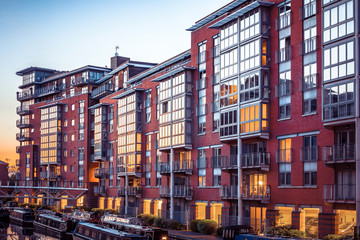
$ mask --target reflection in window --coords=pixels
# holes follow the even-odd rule
[[[241,28],[240,35],[240,41],[243,41],[256,35],[260,33],[260,16],[259,9],[258,9],[253,12],[245,14],[242,18],[241,16],[240,24]]]
[[[324,87],[324,91],[323,96],[324,94],[323,109],[324,111],[323,116],[324,120],[327,120],[339,118],[350,117],[355,115],[354,91],[354,82],[348,82],[348,83]]]
[[[228,25],[223,29],[220,31],[221,41],[221,48],[222,50],[234,45],[238,43],[238,27],[237,22],[235,22]]]

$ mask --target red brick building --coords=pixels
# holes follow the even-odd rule
[[[116,56],[112,58],[111,69],[88,66],[69,72],[63,73],[48,69],[30,68],[17,73],[23,77],[22,92],[17,94],[21,105],[18,109],[21,147],[17,148],[20,153],[21,180],[33,180],[34,184],[52,186],[51,191],[43,192],[32,186],[31,193],[25,193],[34,201],[42,198],[57,202],[62,206],[81,204],[116,209],[122,214],[153,213],[185,223],[192,219],[213,219],[223,226],[234,224],[248,224],[260,231],[270,224],[284,225],[288,223],[305,232],[307,237],[322,237],[330,233],[345,233],[360,224],[355,220],[360,218],[359,163],[356,158],[360,153],[357,146],[359,133],[358,56],[358,1],[350,0],[256,1],[236,0],[200,20],[188,29],[191,33],[191,48],[184,52],[160,64],[134,62],[127,58]]]

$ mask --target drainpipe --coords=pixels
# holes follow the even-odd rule
[[[359,11],[359,1],[354,1],[355,15],[355,56],[357,61],[355,63],[355,92],[356,100],[355,104],[356,108],[355,135],[355,140],[356,148],[355,146],[356,166],[356,180],[355,184],[356,200],[355,198],[356,204],[356,227],[355,231],[357,234],[357,239],[359,239],[360,227],[360,121],[359,114],[360,116],[359,108],[360,104],[359,99],[359,73],[360,75],[358,63],[359,53]]]

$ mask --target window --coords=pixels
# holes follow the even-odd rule
[[[304,162],[304,185],[317,185],[317,162]]]
[[[269,126],[268,119],[268,105],[266,104],[259,104],[255,105],[246,107],[242,107],[240,110],[240,132],[243,133],[248,133],[262,131],[267,131]]]
[[[66,171],[67,173],[67,167],[66,163],[63,167],[65,173]]]
[[[68,112],[68,105],[66,103],[64,107],[64,112]]]
[[[283,139],[279,140],[279,148],[277,156],[277,162],[284,163],[291,163],[292,161],[292,154],[291,143],[291,139],[289,138],[285,139]]]
[[[302,159],[304,162],[313,161],[317,161],[318,159],[318,151],[317,140],[317,136],[304,136],[303,139],[303,146],[302,155]]]
[[[261,97],[265,97],[268,98],[268,94],[269,90],[268,85],[268,73],[266,72],[262,72],[256,71],[258,72],[253,72],[248,74],[242,75],[240,79],[240,102],[245,102],[258,99]],[[262,86],[263,96],[261,96],[261,87],[259,86]],[[262,73],[262,76],[259,75]]]
[[[67,157],[68,155],[67,149],[64,149],[64,154],[63,152],[64,157]]]
[[[323,91],[324,91],[323,95],[324,99],[323,104],[323,119],[328,120],[353,116],[355,115],[354,91],[354,83],[352,80],[351,82],[338,84],[336,85],[325,86]]]
[[[126,68],[123,73],[123,81],[124,83],[128,81],[128,72]]]
[[[75,109],[75,104],[72,104],[71,107],[71,111],[74,111]]]
[[[207,203],[205,202],[196,202],[196,219],[201,219],[199,220],[206,219],[206,209]]]
[[[71,141],[75,141],[75,135],[73,133],[71,136]]]
[[[317,64],[315,63],[311,63],[313,64],[304,65],[303,89],[303,114],[308,114],[315,113],[317,108],[316,105],[317,93],[316,89],[317,85]]]
[[[64,142],[67,142],[68,140],[67,134],[64,134]]]
[[[228,52],[224,53],[221,54],[220,67],[221,68],[220,73],[221,79],[225,79],[225,78],[233,76],[237,74],[238,72],[238,49],[236,48]]]
[[[206,61],[206,42],[204,43],[199,44],[199,49],[198,47],[199,52],[198,59],[198,64],[203,63]]]
[[[213,182],[213,186],[221,186],[221,165],[218,161],[220,160],[221,152],[221,148],[213,148]]]
[[[279,102],[279,119],[289,118],[290,116],[291,102],[291,71],[287,71],[287,72],[280,73],[279,80],[278,90]]]
[[[156,118],[158,121],[160,112],[159,103],[160,89],[158,85],[156,88]]]
[[[199,181],[199,186],[202,187],[206,186],[206,159],[205,150],[198,150],[198,169],[199,173],[198,177]]]
[[[237,110],[231,110],[233,111],[225,112],[221,112],[220,119],[220,137],[224,137],[233,135],[237,134]]]
[[[198,128],[199,128],[198,133],[200,134],[205,133],[206,129],[206,94],[206,90],[204,89],[199,91],[199,101],[198,112],[199,120],[198,118],[199,123]]]
[[[147,90],[145,94],[146,94],[145,99],[145,105],[146,119],[145,121],[146,123],[150,122],[151,118],[151,91]]]
[[[316,0],[304,0],[303,13],[304,18],[307,18],[316,14]]]
[[[234,80],[226,81],[228,82],[221,83],[220,90],[220,108],[233,105],[237,104],[237,100],[238,96],[237,94],[238,88],[237,83],[237,79],[232,79]]]
[[[71,97],[75,95],[75,90],[76,89],[72,88],[70,90],[70,95]]]
[[[151,184],[151,172],[146,172],[145,179],[145,186],[150,186]]]
[[[63,126],[66,127],[67,127],[68,123],[67,119],[65,119],[64,122]]]
[[[74,166],[72,165],[70,165],[70,172],[74,172]]]
[[[260,32],[260,16],[259,9],[255,10],[255,11],[248,13],[241,17],[240,24],[240,41],[243,41],[254,36],[259,34]]]
[[[162,105],[162,113],[167,113],[169,111],[168,106],[168,102],[164,102]]]
[[[116,92],[119,88],[119,77],[117,73],[115,76],[115,81],[114,79],[115,83],[115,90]]]
[[[291,185],[291,163],[280,163],[279,166],[279,185]]]
[[[261,39],[256,39],[258,40],[253,41],[242,46],[241,45],[240,56],[240,71],[243,72],[260,66],[261,63],[260,52]]]
[[[304,31],[304,35],[303,50],[302,48],[303,54],[311,53],[317,49],[317,30],[316,26],[314,27],[309,28],[305,30]]]
[[[354,11],[353,0],[351,0],[330,9],[327,9],[322,16],[323,16],[323,42],[326,43],[351,34],[354,34]]]
[[[70,150],[70,156],[73,157],[74,155],[74,150]]]
[[[82,148],[78,148],[78,159],[79,161],[83,161],[84,159],[84,147],[80,147]]]
[[[220,31],[221,43],[221,48],[222,50],[232,46],[238,43],[238,26],[236,21],[227,25]]]
[[[74,126],[75,124],[75,119],[72,119],[71,122],[71,126]]]
[[[334,80],[340,78],[346,77],[355,73],[354,56],[354,41],[348,42],[343,44],[328,48],[324,50],[323,60],[324,64],[323,73],[323,80],[326,81]]]
[[[287,27],[290,26],[291,22],[291,3],[287,3],[280,7],[279,8],[279,17],[277,25],[278,29],[282,29]]]
[[[291,42],[290,37],[291,36],[280,39],[279,44],[279,48],[278,53],[276,57],[278,57],[279,58],[275,61],[278,63],[285,62],[285,61],[289,61],[291,58]]]

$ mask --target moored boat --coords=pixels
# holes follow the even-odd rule
[[[101,213],[96,212],[92,212],[80,211],[74,210],[70,215],[66,214],[63,216],[71,220],[76,223],[81,221],[84,222],[98,223],[101,221],[100,214]]]
[[[66,218],[63,218],[60,214],[60,216],[53,214],[38,214],[35,218],[34,224],[35,230],[35,232],[37,232],[45,235],[59,239],[71,239],[72,235],[71,233],[75,228],[76,224],[72,221]]]
[[[148,238],[147,237],[129,233],[118,231],[114,229],[110,229],[103,226],[92,224],[94,223],[80,222],[79,222],[76,227],[73,233],[73,239],[76,240],[100,240],[104,239],[121,240],[145,240]]]
[[[34,218],[34,214],[31,210],[27,209],[14,209],[10,214],[10,223],[25,227],[31,227],[33,226]]]
[[[122,218],[115,215],[113,215],[107,214],[102,217],[102,221],[103,225],[116,230],[140,235],[145,236],[150,240],[167,240],[168,238],[168,233],[167,231],[160,228],[154,227],[143,226],[139,225],[136,221],[136,219],[132,219]]]

